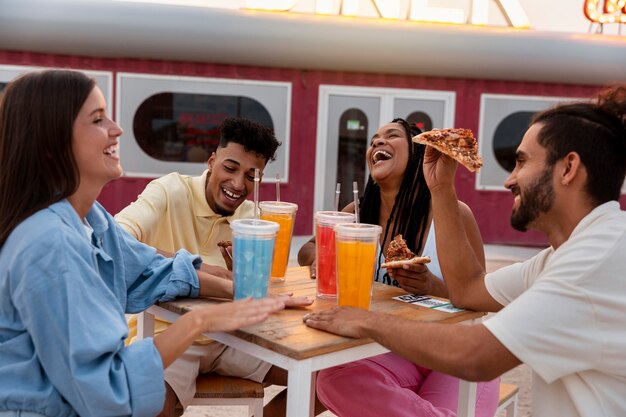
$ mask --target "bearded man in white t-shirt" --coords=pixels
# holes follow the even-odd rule
[[[550,247],[531,259],[487,274],[476,259],[463,230],[454,187],[455,162],[432,148],[427,149],[424,164],[425,177],[431,192],[439,260],[452,302],[458,307],[499,313],[482,324],[464,325],[424,324],[356,309],[342,308],[306,316],[305,321],[309,326],[353,337],[369,337],[418,364],[471,381],[487,381],[525,362],[533,371],[533,416],[569,416],[626,416],[626,212],[620,210],[619,198],[626,171],[626,85],[606,90],[595,101],[564,104],[536,115],[517,150],[515,168],[504,184],[514,195],[511,223],[518,230],[536,229],[547,235]],[[337,367],[319,373],[319,382],[332,377],[336,387],[350,386],[349,381],[341,381],[341,368]],[[331,403],[341,396],[341,390],[317,393],[321,401]]]

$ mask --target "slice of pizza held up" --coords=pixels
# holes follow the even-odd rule
[[[381,264],[381,267],[386,268],[400,268],[405,264],[423,264],[428,263],[432,260],[427,256],[416,256],[408,247],[401,234],[398,234],[389,244],[385,256],[385,262]]]
[[[449,156],[457,161],[469,170],[473,172],[478,172],[483,164],[482,158],[478,155],[477,146],[477,142],[470,129],[458,128],[450,128],[448,129],[435,129],[419,134],[411,139],[415,142],[433,147],[444,154]]]

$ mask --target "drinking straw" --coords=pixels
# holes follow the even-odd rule
[[[276,184],[275,182],[276,190],[276,201],[279,202],[280,200],[280,173],[276,173]]]
[[[334,211],[338,211],[339,210],[338,203],[339,205],[340,191],[341,185],[342,184],[338,183],[336,185],[335,197],[334,206]]]
[[[358,185],[356,181],[354,181],[353,184],[354,205],[355,223],[359,223],[359,206],[358,189]]]
[[[258,193],[259,193],[260,171],[258,168],[255,168],[254,181],[254,217],[258,220],[260,216],[259,215],[259,204],[258,206],[259,200]]]

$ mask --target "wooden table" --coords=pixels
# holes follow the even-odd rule
[[[307,327],[301,317],[310,312],[324,310],[335,306],[335,301],[316,299],[313,305],[306,308],[286,309],[272,315],[264,322],[228,333],[211,333],[206,336],[287,370],[288,374],[287,417],[313,416],[313,404],[315,389],[315,371],[387,352],[388,350],[370,339],[355,339],[339,336]],[[469,311],[450,313],[418,306],[391,299],[395,296],[406,294],[404,290],[374,282],[371,309],[404,318],[423,322],[456,323],[480,319],[485,313]],[[219,301],[207,299],[181,299],[172,302],[160,303],[148,309],[138,321],[138,333],[139,337],[153,335],[154,315],[173,322],[181,315],[198,307]],[[296,296],[316,296],[316,281],[309,278],[308,267],[288,268],[285,282],[270,284],[270,294],[292,293]],[[459,388],[459,417],[474,417],[474,408],[476,384],[462,381]]]

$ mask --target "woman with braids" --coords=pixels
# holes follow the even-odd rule
[[[421,132],[414,126],[410,126],[404,119],[394,119],[392,122],[380,127],[372,139],[366,154],[370,174],[359,209],[361,222],[381,225],[384,230],[381,237],[375,280],[390,285],[398,286],[410,293],[448,297],[448,292],[442,277],[437,255],[430,192],[426,184],[422,168],[426,146],[413,143],[411,137]],[[393,353],[389,353],[332,368],[319,373],[317,387],[318,397],[328,409],[339,416],[456,416],[458,397],[458,379],[417,365]],[[397,234],[402,234],[410,250],[419,255],[431,257],[431,263],[404,266],[387,270],[380,267],[388,244]],[[494,416],[497,405],[499,392],[499,379],[477,385],[476,417]],[[458,202],[465,233],[478,260],[485,267],[482,241],[474,216],[464,203]],[[314,237],[300,249],[298,257],[300,265],[311,265],[314,279],[315,242]],[[350,203],[343,211],[354,212],[354,203]]]
[[[233,284],[198,270],[200,259],[181,249],[173,258],[165,258],[127,234],[95,200],[106,183],[122,175],[118,152],[121,129],[107,114],[105,100],[94,80],[77,71],[50,70],[26,74],[8,84],[0,103],[0,416],[49,417],[96,416],[154,416],[163,408],[165,390],[163,372],[202,332],[228,331],[264,320],[268,314],[285,306],[280,299],[248,300],[211,306],[186,314],[160,335],[124,347],[128,331],[124,314],[142,311],[157,301],[166,301],[178,296],[227,295]]]

